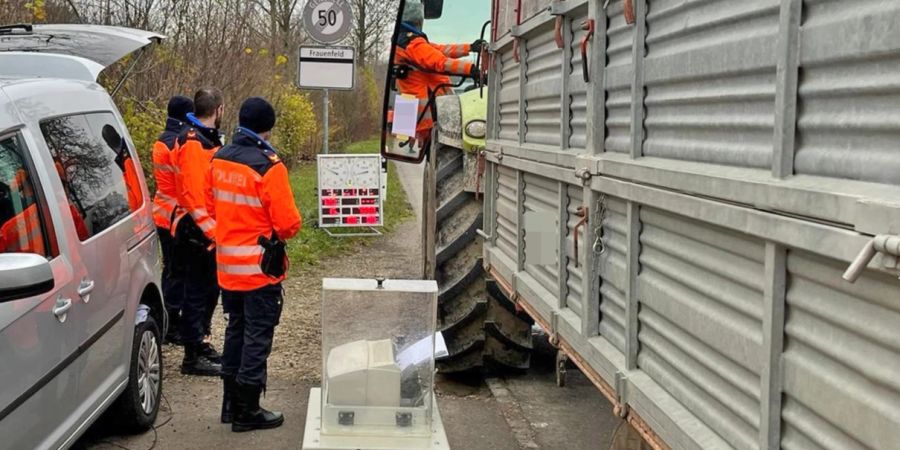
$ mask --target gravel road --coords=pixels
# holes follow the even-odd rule
[[[270,386],[263,404],[286,413],[285,426],[275,430],[236,434],[217,421],[222,391],[217,378],[184,377],[178,371],[182,354],[180,348],[169,346],[164,349],[165,365],[164,401],[155,430],[138,436],[121,436],[100,421],[76,444],[76,448],[111,450],[242,448],[299,449],[302,438],[309,388],[319,385],[321,368],[320,299],[321,279],[325,277],[362,277],[415,278],[420,272],[419,226],[416,220],[409,220],[388,236],[372,239],[367,246],[351,254],[324,260],[316,267],[302,270],[285,283],[285,305],[269,365]],[[556,388],[554,374],[555,351],[547,345],[545,337],[536,336],[537,346],[530,372],[491,379],[448,379],[438,375],[436,388],[439,406],[452,448],[458,449],[486,449],[513,450],[525,448],[602,450],[610,448],[621,423],[612,413],[611,407],[583,375],[575,369],[570,370],[566,388]],[[407,167],[400,171],[410,199],[418,199],[418,167]],[[224,326],[221,314],[217,314],[214,326],[214,341],[220,349]]]

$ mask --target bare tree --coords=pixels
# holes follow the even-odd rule
[[[368,65],[378,58],[386,46],[396,18],[399,0],[352,0],[354,8],[354,27],[351,38],[352,42],[358,53],[358,61],[364,65]]]

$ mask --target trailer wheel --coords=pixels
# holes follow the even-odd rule
[[[482,200],[466,190],[465,160],[467,156],[464,150],[441,144],[436,139],[431,166],[434,181],[433,202],[435,206],[433,240],[425,239],[426,243],[434,242],[433,260],[434,274],[439,286],[438,327],[442,330],[448,349],[449,355],[437,361],[439,370],[445,373],[468,372],[481,369],[496,370],[512,369],[523,370],[529,368],[531,347],[531,319],[526,315],[517,313],[511,302],[497,288],[486,281],[483,265],[482,242],[475,231],[483,226]]]

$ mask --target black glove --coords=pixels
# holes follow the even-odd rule
[[[488,43],[484,40],[479,39],[473,42],[470,47],[470,51],[474,53],[479,53],[486,48],[487,44]]]

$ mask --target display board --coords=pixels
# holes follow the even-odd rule
[[[358,155],[335,154],[331,155],[318,155],[319,228],[354,228],[379,227],[383,225],[383,177],[381,156],[377,154]]]

